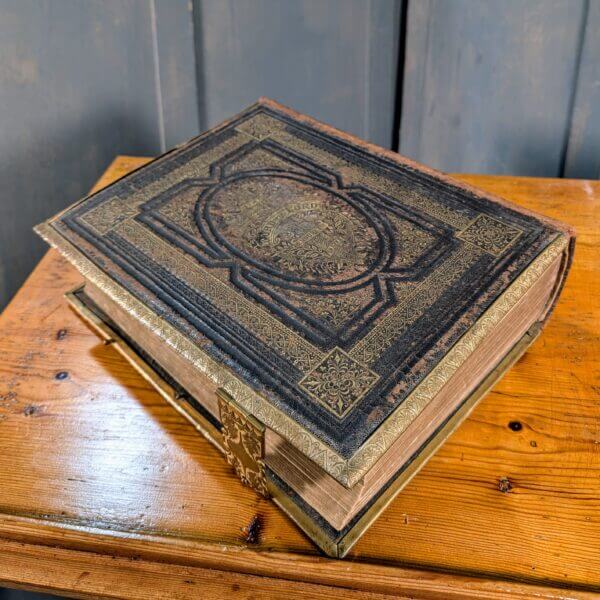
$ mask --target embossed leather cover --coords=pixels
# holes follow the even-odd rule
[[[91,279],[226,390],[255,418],[279,433],[345,485],[353,485],[418,414],[468,352],[457,344],[468,333],[477,340],[473,327],[493,305],[500,310],[507,291],[542,252],[554,259],[568,244],[568,233],[559,225],[500,202],[396,156],[347,136],[269,101],[260,101],[233,119],[164,156],[66,210],[39,230],[65,253]]]

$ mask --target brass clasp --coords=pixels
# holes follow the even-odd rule
[[[265,426],[236,403],[234,399],[224,390],[220,388],[216,392],[217,396],[222,430],[223,443],[228,463],[233,466],[240,480],[260,494],[265,497],[269,497],[263,459],[264,455],[264,438]]]

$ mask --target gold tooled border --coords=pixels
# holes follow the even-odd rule
[[[531,327],[469,396],[463,404],[426,444],[426,446],[410,464],[373,503],[351,528],[342,539],[336,542],[326,533],[324,529],[271,480],[267,478],[267,486],[272,499],[279,508],[290,517],[323,552],[332,557],[343,558],[380,515],[471,412],[480,400],[495,384],[508,369],[518,360],[541,332],[541,323],[537,322]],[[225,453],[220,432],[198,412],[180,399],[176,391],[137,354],[122,337],[85,305],[76,294],[84,288],[79,287],[64,295],[72,306],[101,336],[105,341],[110,342],[161,395],[170,404],[185,417],[221,452]]]
[[[237,377],[228,367],[216,362],[202,350],[166,321],[162,319],[90,261],[74,246],[52,227],[52,220],[36,226],[35,231],[52,246],[58,249],[81,273],[162,340],[190,362],[217,385],[233,396],[240,405],[266,426],[274,430],[344,486],[349,487],[355,485],[417,416],[490,331],[518,301],[556,257],[567,249],[568,237],[562,234],[542,252],[487,310],[472,327],[452,348],[424,380],[392,414],[387,418],[350,459],[345,459],[287,415],[270,403]]]

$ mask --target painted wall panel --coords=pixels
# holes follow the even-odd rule
[[[199,134],[198,92],[197,94],[193,14],[192,3],[187,0],[151,0],[151,15],[155,39],[155,69],[159,107],[158,124],[161,140],[161,150],[165,151]]]
[[[600,178],[600,0],[590,0],[582,43],[581,56],[574,99],[573,114],[568,143],[564,173],[565,177],[596,179]]]
[[[570,122],[572,96],[577,76],[580,42],[586,11],[586,0],[453,0],[409,0],[408,9],[403,105],[400,134],[400,152],[432,166],[447,171],[478,172],[557,176],[561,173]]]
[[[268,96],[340,128],[386,146],[392,145],[400,8],[400,2],[392,0],[197,0],[194,5],[196,13],[199,71],[205,93],[202,100],[205,125],[211,126],[230,116],[262,96]]]
[[[0,0],[0,308],[5,304],[46,249],[46,245],[31,232],[32,226],[82,196],[116,154],[154,155],[161,150],[161,138],[171,145],[195,134],[198,126],[193,60],[194,56],[190,8],[185,0],[169,2],[170,13],[165,15],[166,4],[159,3],[156,15],[160,20],[153,36],[152,0]],[[163,107],[157,101],[159,66],[163,72]],[[178,30],[186,17],[189,25],[180,37]],[[182,72],[191,74],[191,83]]]

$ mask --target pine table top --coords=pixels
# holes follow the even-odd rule
[[[326,558],[273,504],[240,485],[222,457],[131,368],[112,347],[104,345],[67,305],[62,294],[81,282],[81,276],[54,251],[49,251],[0,317],[0,585],[42,590],[76,597],[137,598],[191,597],[376,598],[392,595],[429,598],[563,597],[593,597],[600,583],[600,182],[491,176],[460,175],[459,179],[575,226],[578,236],[573,267],[559,304],[538,340],[382,515],[343,561]],[[134,157],[118,157],[97,184],[99,188],[148,160]],[[260,525],[257,542],[247,543],[245,531],[256,516]]]

